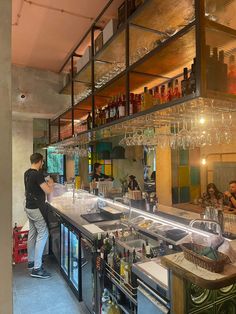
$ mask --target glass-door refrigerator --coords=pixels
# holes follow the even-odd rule
[[[70,231],[70,246],[69,259],[70,263],[69,265],[70,273],[69,277],[70,281],[74,287],[78,292],[79,288],[79,239],[78,235],[73,232],[74,231]]]
[[[70,274],[68,273],[69,267],[69,230],[65,223],[62,223],[61,226],[61,259],[60,257],[61,262],[60,265],[62,270],[67,277]]]
[[[62,272],[66,280],[72,289],[78,299],[81,300],[81,278],[80,245],[80,237],[79,233],[74,230],[72,226],[71,226],[64,221],[61,225],[61,255],[60,262],[61,260],[60,267]]]

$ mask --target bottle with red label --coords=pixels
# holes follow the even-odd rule
[[[125,117],[125,107],[126,103],[125,99],[125,95],[121,96],[120,94],[118,105],[119,118],[121,118]]]
[[[165,85],[162,85],[161,88],[161,94],[160,92],[161,96],[161,104],[166,103],[166,96]]]
[[[135,103],[134,98],[134,94],[132,93],[130,93],[130,97],[129,108],[129,115],[131,115],[136,112],[134,112]]]
[[[229,64],[228,81],[228,92],[231,94],[236,94],[236,72],[235,59],[234,55],[231,55],[229,58]]]

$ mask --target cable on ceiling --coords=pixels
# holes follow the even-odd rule
[[[77,13],[72,12],[64,9],[51,6],[38,3],[34,1],[28,0],[23,0],[25,3],[36,6],[50,10],[55,11],[62,13],[63,13],[80,18],[87,19],[91,21],[95,18],[90,17]]]
[[[21,17],[21,13],[24,5],[24,0],[21,0],[20,7],[16,17],[16,20],[13,24],[12,22],[12,26],[18,26],[19,25],[19,21]]]

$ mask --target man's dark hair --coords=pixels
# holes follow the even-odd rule
[[[234,184],[236,184],[236,180],[233,180],[229,182],[229,185]]]
[[[30,160],[31,164],[35,164],[38,163],[38,162],[43,160],[43,155],[39,153],[34,153],[30,156]]]

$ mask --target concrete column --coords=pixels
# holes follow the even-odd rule
[[[0,193],[0,211],[1,215],[0,224],[0,314],[12,314],[12,161],[11,152],[12,148],[11,119],[11,22],[12,12],[11,10],[12,0],[1,0],[0,3],[0,84],[0,97],[1,101],[0,124],[0,143],[1,147],[0,160],[0,180],[1,184]]]

